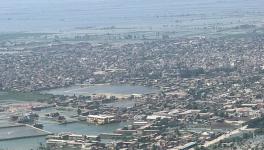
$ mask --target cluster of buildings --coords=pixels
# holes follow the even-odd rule
[[[79,83],[119,83],[138,84],[161,87],[167,87],[172,88],[172,83],[178,84],[178,80],[188,80],[190,83],[193,79],[200,80],[199,85],[210,79],[213,85],[222,82],[231,82],[236,79],[245,82],[248,76],[255,80],[263,71],[262,59],[263,51],[263,35],[253,34],[248,36],[235,37],[225,37],[213,38],[195,37],[187,39],[159,40],[159,41],[119,45],[101,44],[96,44],[92,45],[87,43],[67,44],[52,44],[45,46],[30,48],[32,47],[26,47],[18,53],[0,53],[0,71],[2,75],[0,82],[1,89],[5,90],[32,91],[48,89],[67,86]],[[12,45],[8,49],[12,52]]]
[[[141,95],[137,97],[132,96],[121,99],[135,102],[134,105],[126,107],[104,105],[113,101],[121,101],[117,98],[82,96],[55,96],[47,102],[58,107],[70,107],[76,109],[76,114],[79,120],[101,125],[122,121],[126,121],[129,125],[116,131],[111,135],[104,135],[99,138],[114,137],[118,139],[108,144],[98,140],[89,140],[83,135],[53,137],[47,141],[48,145],[63,147],[71,146],[86,149],[92,148],[99,149],[109,148],[124,149],[186,149],[203,147],[208,148],[224,139],[235,136],[240,136],[242,132],[249,132],[245,126],[248,121],[262,117],[264,113],[264,80],[263,76],[264,70],[264,35],[257,34],[214,38],[196,37],[185,39],[164,40],[152,42],[138,43],[119,45],[101,44],[93,45],[84,43],[52,45],[30,49],[29,52],[16,54],[0,54],[0,71],[2,75],[0,82],[1,90],[34,91],[67,86],[79,83],[86,83],[93,84],[100,83],[123,84],[132,84],[156,87],[160,89],[159,93]]]
[[[47,137],[47,148],[51,150],[63,149],[82,150],[101,149],[105,148],[104,144],[101,144],[100,141],[100,137],[98,136],[92,136],[82,135],[67,133],[63,133],[61,134],[55,135]]]
[[[108,148],[113,147],[121,149],[149,149],[153,148],[162,149],[183,149],[203,147],[210,148],[210,146],[214,145],[225,139],[237,136],[241,136],[245,133],[254,132],[254,129],[247,129],[245,126],[247,122],[253,119],[262,117],[264,113],[263,105],[263,101],[259,99],[252,100],[251,103],[247,101],[231,100],[227,97],[220,102],[207,101],[203,100],[192,101],[188,101],[190,94],[182,92],[171,92],[143,95],[140,97],[130,97],[126,99],[136,102],[133,106],[121,107],[116,106],[108,107],[106,104],[113,101],[102,102],[107,97],[98,97],[94,98],[89,96],[85,97],[64,97],[63,100],[59,96],[54,99],[55,104],[60,101],[68,102],[63,107],[76,107],[79,120],[86,121],[93,124],[102,125],[122,121],[126,121],[128,125],[116,130],[113,134],[106,135],[102,134],[98,137],[102,139],[111,136],[111,139],[116,139],[109,143],[99,142]],[[117,98],[116,101],[120,101],[122,100]],[[94,143],[92,147],[96,147]]]

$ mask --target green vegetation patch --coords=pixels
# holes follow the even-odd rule
[[[248,128],[264,128],[264,117],[259,117],[261,118],[258,118],[251,120],[247,122]]]

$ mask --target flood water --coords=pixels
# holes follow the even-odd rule
[[[137,28],[146,27],[150,30],[153,28],[170,27],[170,30],[181,31],[193,29],[196,27],[205,26],[226,25],[259,23],[264,23],[264,0],[2,0],[0,6],[0,32],[18,32],[22,31],[29,32],[62,32],[73,31],[77,28],[94,27],[106,27],[113,26],[128,27],[132,26]],[[121,94],[144,94],[156,92],[156,89],[140,86],[107,86],[94,86],[86,87],[74,86],[67,88],[63,88],[46,91],[48,93],[58,95],[87,95],[104,93]],[[60,125],[50,122],[46,122],[44,126],[45,130],[56,133],[61,132],[73,132],[79,134],[95,135],[106,132],[112,132],[118,128],[122,127],[124,123],[113,124],[101,126],[91,125],[84,123],[76,123],[64,125]],[[41,143],[45,143],[45,137],[39,137],[37,138],[32,138],[4,141],[0,141],[0,149],[17,150],[24,150],[35,149]]]
[[[87,135],[98,135],[101,133],[112,133],[116,130],[128,124],[124,122],[103,125],[99,125],[89,124],[85,122],[80,122],[61,125],[57,123],[48,121],[44,122],[40,122],[44,124],[44,130],[49,131],[53,133],[69,132],[78,134]],[[46,136],[29,138],[10,140],[0,141],[0,149],[9,150],[29,150],[33,149],[35,150],[39,147],[40,143],[45,144],[46,140],[45,141]],[[29,135],[36,134],[36,131],[31,130],[33,129],[28,128],[25,130],[20,127],[16,128],[16,127],[10,129],[11,131],[4,130],[2,131],[0,129],[0,134],[1,136],[3,131],[5,135],[9,133],[6,132],[12,132],[21,133],[21,135]],[[17,130],[20,130],[21,128],[21,132],[17,132]]]
[[[71,96],[75,94],[76,95],[84,95],[101,94],[118,95],[122,95],[141,94],[145,94],[154,93],[158,91],[158,90],[153,88],[142,86],[121,85],[102,85],[84,86],[79,86],[75,85],[77,86],[73,86],[66,88],[61,88],[44,91],[42,92],[45,93],[56,95],[67,95]]]
[[[30,149],[35,150],[39,147],[40,143],[45,143],[46,141],[45,142],[45,137],[33,137],[35,138],[30,138],[20,139],[4,141],[0,141],[0,149],[3,150],[32,150]]]
[[[119,26],[138,26],[136,27],[146,26],[181,25],[182,28],[189,25],[196,26],[202,25],[227,24],[237,21],[247,23],[256,21],[263,22],[263,12],[264,0],[258,0],[184,0],[125,0],[7,0],[2,0],[0,7],[0,32],[16,32],[22,31],[37,32],[56,32],[73,30],[78,27]]]
[[[64,116],[68,119],[71,115],[76,115],[76,110],[58,110],[54,108],[49,108],[40,111],[38,113],[40,117],[38,121],[38,123],[40,123],[44,125],[44,130],[53,133],[71,132],[72,133],[86,135],[98,135],[102,133],[112,133],[116,130],[125,126],[129,123],[125,122],[115,123],[110,124],[100,125],[91,124],[86,122],[78,122],[66,124],[59,124],[58,122],[51,120],[46,117],[45,118],[45,113],[58,112]],[[5,115],[1,113],[3,120],[0,120],[0,146],[0,150],[4,149],[5,150],[29,150],[33,149],[35,150],[39,147],[40,143],[44,144],[46,143],[45,136],[30,138],[19,139],[11,140],[5,140],[1,141],[1,138],[16,137],[31,135],[43,135],[43,133],[37,130],[31,129],[33,128],[23,127],[1,128],[2,127],[4,127],[14,125],[14,123],[9,122],[8,119],[3,119]]]

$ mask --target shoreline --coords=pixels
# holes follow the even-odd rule
[[[104,96],[109,97],[114,96],[121,99],[123,98],[127,98],[133,95],[136,96],[141,96],[147,94],[153,94],[158,93],[160,89],[146,86],[142,85],[121,84],[113,84],[107,83],[105,84],[79,84],[73,85],[69,87],[56,88],[54,89],[40,91],[41,94],[59,95],[70,96],[76,95],[91,96]],[[127,89],[127,91],[122,91],[118,92],[119,90],[113,91],[106,89],[105,91],[104,89],[100,91],[99,89],[102,87],[104,88],[104,86],[108,86],[109,88],[117,86],[118,88],[123,86],[126,87],[131,87],[131,89]],[[133,88],[137,88],[138,87],[143,88],[147,88],[145,89],[140,90],[136,91],[133,91]],[[86,87],[87,89],[87,91],[79,91],[85,89]],[[91,91],[88,91],[91,89],[88,88],[96,88]]]

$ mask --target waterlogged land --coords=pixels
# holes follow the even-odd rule
[[[23,92],[7,91],[0,91],[0,101],[29,101],[40,101],[47,100],[51,98],[51,95],[38,93],[39,92]]]
[[[30,149],[37,150],[39,148],[40,144],[40,143],[45,144],[46,140],[45,141],[45,137],[36,137],[34,138],[19,139],[15,140],[1,141],[0,142],[0,149],[3,150],[32,150]]]
[[[4,33],[0,40],[6,39],[17,38],[21,40],[25,37],[29,40],[39,39],[46,40],[55,35],[63,36],[63,40],[82,40],[87,41],[98,40],[102,41],[133,40],[159,39],[167,35],[171,37],[204,35],[226,33],[231,32],[242,25],[252,25],[262,26],[264,13],[263,8],[264,2],[261,0],[247,1],[249,0],[199,0],[195,1],[189,0],[184,1],[180,0],[167,0],[163,1],[157,0],[147,0],[143,1],[137,0],[100,0],[96,1],[92,0],[62,0],[52,1],[40,0],[37,2],[33,0],[26,0],[22,1],[16,0],[2,2],[0,9],[0,17],[1,27],[0,32]],[[235,32],[241,32],[244,30],[235,30]],[[40,33],[53,33],[50,35]]]
[[[117,129],[121,128],[127,124],[125,123],[117,123],[101,126],[91,124],[83,123],[76,123],[63,125],[59,125],[53,122],[47,122],[40,121],[45,125],[44,130],[49,131],[55,134],[65,132],[63,133],[69,132],[77,134],[94,135],[98,135],[102,133],[111,133],[115,131]],[[41,137],[27,138],[0,141],[0,149],[17,150],[28,150],[32,149],[37,150],[41,142],[44,146],[46,143],[46,139],[45,141],[46,136],[39,136]],[[0,130],[0,135],[5,135],[10,134],[7,136],[14,136],[16,137],[29,135],[27,136],[33,136],[34,134],[38,134],[37,131],[34,131],[27,128],[27,129],[18,128],[14,127],[16,128],[11,128],[4,130],[5,129]],[[17,130],[21,130],[21,132],[17,132]],[[0,136],[1,139],[3,137],[1,136]],[[19,145],[19,147],[16,146]]]
[[[27,0],[23,1],[15,0],[6,1],[1,4],[0,18],[2,23],[2,28],[4,32],[11,31],[58,31],[71,31],[76,28],[79,29],[87,29],[97,27],[125,26],[127,29],[131,24],[139,28],[141,27],[152,26],[154,23],[157,27],[178,25],[181,26],[197,26],[202,25],[229,24],[239,22],[244,23],[257,21],[263,14],[263,0],[256,0],[253,2],[246,0],[200,0],[196,1],[188,0],[184,1],[178,0],[167,0],[163,1],[155,0],[147,0],[143,1],[137,0],[128,0],[124,1],[120,0],[100,0],[96,1],[90,0],[85,1],[81,0],[64,0],[50,1],[40,0],[37,2],[33,0]]]
[[[98,135],[102,133],[112,133],[116,130],[123,127],[129,123],[124,122],[102,125],[101,126],[93,124],[90,124],[86,122],[80,122],[75,118],[71,118],[72,116],[76,115],[77,109],[73,108],[69,110],[63,110],[56,108],[50,108],[35,112],[39,114],[39,118],[37,122],[44,125],[44,130],[55,134],[69,132],[77,134],[94,135]],[[44,133],[41,131],[35,130],[31,128],[25,127],[7,127],[10,126],[17,126],[14,122],[10,121],[10,116],[17,113],[9,113],[1,112],[0,115],[1,120],[0,125],[0,149],[21,150],[37,149],[41,142],[44,146],[46,143],[46,132]],[[58,112],[62,115],[66,117],[68,121],[73,120],[78,121],[74,123],[65,124],[61,124],[54,120],[47,118],[46,113]],[[32,109],[27,109],[27,106],[34,105],[32,102],[21,102],[9,101],[10,105],[14,104],[13,110],[15,110],[16,105],[21,108],[21,106],[25,106],[25,109],[20,109],[19,114],[27,114]],[[30,136],[39,136],[33,138]],[[27,136],[27,138],[19,138]],[[14,138],[12,140],[7,138]],[[18,145],[14,145],[15,142]],[[16,146],[19,145],[19,147]]]
[[[54,108],[49,108],[36,113],[40,116],[37,121],[43,124],[45,130],[55,133],[66,132],[71,132],[79,134],[96,135],[104,132],[111,133],[117,129],[129,125],[124,130],[132,127],[136,130],[130,122],[144,121],[151,125],[146,129],[153,131],[159,130],[148,139],[142,139],[145,135],[140,128],[137,136],[131,135],[126,136],[127,139],[136,139],[138,145],[145,146],[140,149],[149,149],[161,144],[152,145],[166,141],[164,149],[185,145],[189,141],[196,141],[198,145],[202,145],[210,139],[226,134],[227,130],[239,128],[241,123],[259,115],[264,115],[254,105],[263,106],[263,56],[263,45],[264,37],[263,32],[264,0],[250,0],[163,0],[62,0],[51,1],[41,0],[10,0],[1,3],[0,10],[0,70],[1,74],[0,87],[6,92],[0,92],[0,100],[3,107],[1,114],[1,125],[13,123],[8,121],[12,112],[24,115],[31,111],[32,104],[38,106],[44,103],[35,103],[31,101],[48,100],[53,105],[58,105]],[[57,113],[65,117],[67,121],[76,120],[77,113],[82,115],[93,114],[108,114],[129,122],[117,123],[99,126],[84,122],[78,122],[70,124],[61,124],[55,119],[47,118],[46,113]],[[0,148],[21,150],[35,148],[41,143],[46,143],[45,138],[41,138],[12,140],[0,142]],[[132,97],[126,98],[121,102],[116,99],[113,103],[101,104],[101,101],[110,99],[103,97],[98,97],[98,101],[93,101],[88,97],[76,97],[72,95],[92,95],[97,94],[120,96],[142,93],[142,97]],[[84,83],[101,84],[108,83],[112,85],[94,86],[90,87],[82,86],[71,86]],[[156,89],[147,87],[156,87],[162,91],[158,94],[150,95],[143,94],[156,93]],[[144,86],[112,86],[120,84]],[[51,89],[47,91],[48,95],[34,91],[41,91]],[[165,119],[150,119],[158,115]],[[3,131],[4,134],[12,135],[12,131]],[[78,108],[82,108],[81,113],[77,112]],[[15,89],[22,92],[10,92]],[[50,96],[50,94],[67,96]],[[14,143],[20,145],[18,149]],[[235,119],[238,123],[232,123]]]
[[[154,93],[158,92],[158,89],[156,89],[149,87],[140,86],[122,85],[97,85],[85,86],[76,85],[78,86],[73,86],[65,88],[51,89],[53,90],[43,91],[42,93],[57,95],[64,95],[71,96],[75,95],[78,96],[80,95],[87,96],[96,94],[97,95],[116,96],[117,97],[127,97],[133,94],[139,95],[146,94]]]

